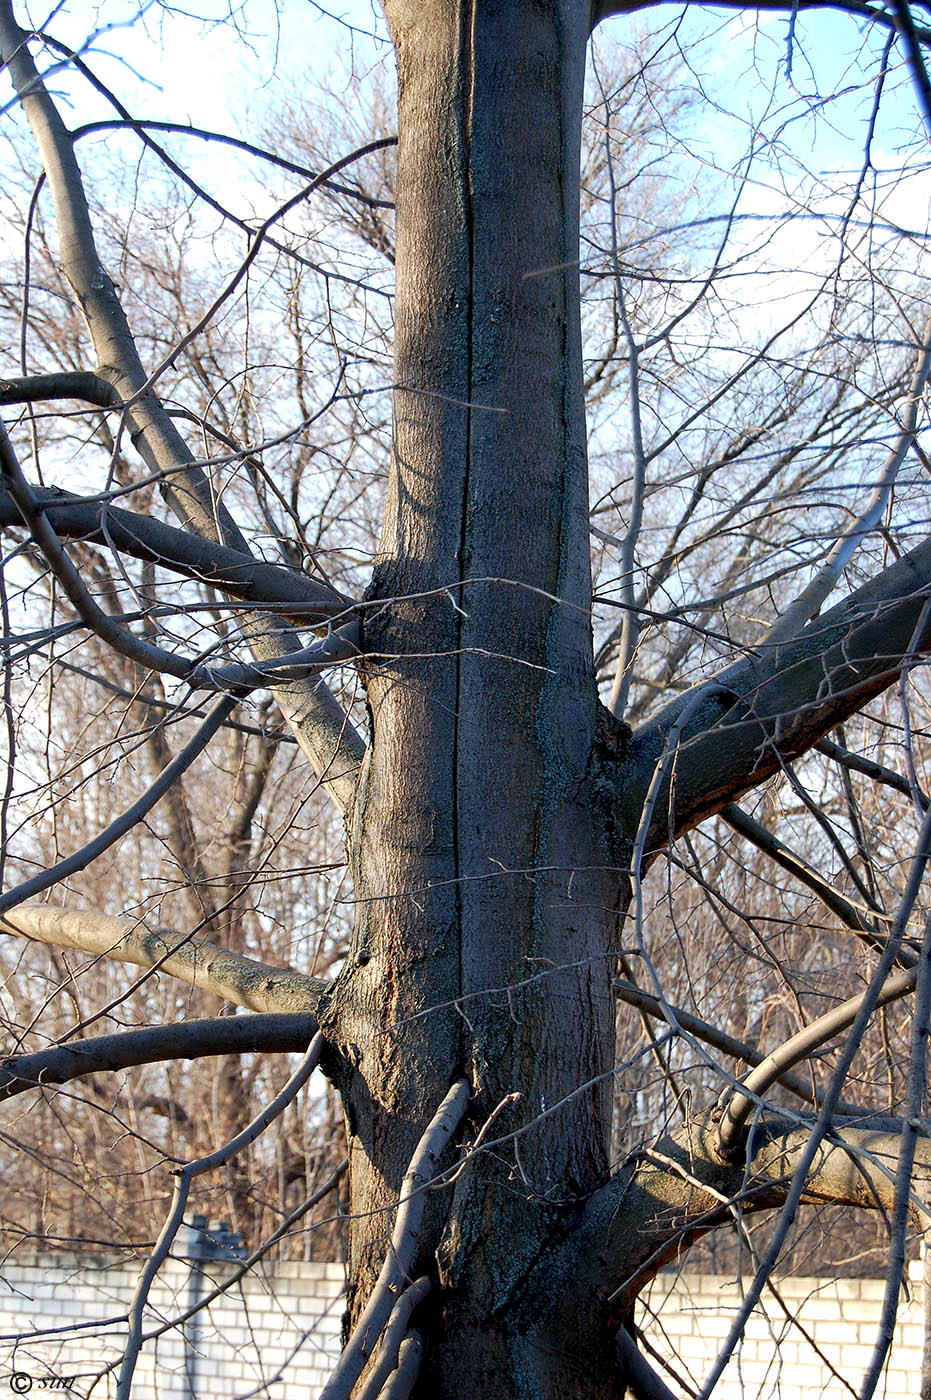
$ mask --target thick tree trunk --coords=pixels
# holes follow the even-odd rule
[[[377,1212],[394,1199],[418,1137],[455,1076],[465,1073],[475,1090],[465,1139],[511,1094],[488,1137],[516,1136],[474,1160],[452,1186],[431,1196],[423,1264],[442,1281],[427,1318],[427,1353],[417,1394],[439,1397],[617,1395],[609,1335],[580,1337],[574,1356],[547,1344],[547,1318],[558,1297],[525,1297],[523,1283],[608,1166],[613,1038],[612,957],[629,848],[621,850],[606,815],[613,784],[611,744],[603,744],[592,668],[587,481],[577,280],[579,135],[589,8],[578,0],[461,4],[448,0],[396,1],[385,6],[398,49],[400,92],[394,466],[373,596],[387,601],[367,627],[371,747],[355,811],[352,850],[358,912],[355,947],[326,1022],[345,1064],[343,1088],[351,1139],[352,1311],[357,1313],[384,1252],[388,1221]]]

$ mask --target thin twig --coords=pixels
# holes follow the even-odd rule
[[[931,315],[924,326],[914,373],[909,387],[901,425],[897,438],[884,463],[869,501],[861,514],[848,529],[841,534],[827,558],[810,582],[767,631],[760,644],[773,646],[789,640],[816,615],[832,591],[857,548],[881,520],[900,469],[915,438],[919,405],[931,371]]]
[[[808,1058],[842,1031],[852,1025],[867,997],[871,996],[874,1009],[908,995],[915,989],[918,971],[916,966],[886,980],[876,993],[870,988],[846,1001],[804,1027],[774,1050],[743,1080],[729,1099],[719,1126],[719,1148],[725,1156],[732,1156],[738,1146],[747,1123],[758,1103],[772,1085],[780,1080],[782,1073]]]
[[[83,623],[115,651],[141,667],[185,679],[193,669],[193,663],[133,634],[121,626],[96,603],[37,502],[21,468],[3,423],[0,420],[0,466],[9,491],[32,538],[44,557],[53,576],[58,582]]]
[[[105,130],[132,130],[138,132],[156,131],[197,138],[207,142],[216,142],[247,153],[307,180],[316,180],[319,174],[308,167],[284,157],[280,154],[228,134],[194,126],[159,120],[130,118],[121,120],[107,119],[87,123],[73,130],[74,139]],[[393,201],[378,199],[359,190],[328,179],[322,188],[327,192],[357,200],[371,208],[393,210],[395,206]]]
[[[852,751],[826,736],[813,747],[845,768],[862,774],[876,781],[891,787],[904,795],[912,797],[916,796],[908,779],[886,766]],[[917,794],[922,816],[930,804],[927,795],[922,791]]]
[[[163,1262],[167,1257],[182,1220],[192,1182],[198,1177],[227,1164],[234,1156],[252,1143],[291,1103],[317,1066],[324,1045],[323,1036],[319,1031],[314,1037],[297,1069],[274,1099],[238,1134],[221,1148],[187,1165],[175,1174],[175,1186],[170,1210],[151,1255],[141,1273],[129,1312],[129,1332],[117,1387],[116,1400],[129,1400],[132,1381],[143,1340],[142,1325],[145,1306],[153,1283]]]
[[[889,1235],[889,1258],[881,1311],[873,1353],[862,1381],[860,1400],[869,1400],[875,1390],[893,1338],[898,1301],[905,1266],[906,1238],[912,1191],[912,1176],[921,1116],[924,1110],[928,1070],[927,1059],[931,1010],[931,915],[926,920],[917,973],[916,997],[912,1008],[908,1089],[895,1180],[892,1217]]]
[[[344,1158],[325,1181],[309,1196],[285,1217],[268,1238],[234,1268],[225,1279],[183,1312],[172,1317],[142,1336],[142,1345],[182,1326],[194,1316],[209,1306],[243,1278],[312,1207],[338,1186],[348,1167],[348,1158]],[[89,1392],[106,1376],[116,1369],[119,1363],[114,1361],[94,1376],[89,1387]],[[72,1325],[76,1331],[81,1326],[115,1325],[128,1321],[128,1313],[104,1320],[104,1324],[92,1323]],[[64,1329],[45,1329],[29,1336],[68,1330]],[[0,1343],[5,1339],[0,1335]]]
[[[239,702],[237,697],[223,696],[214,706],[193,737],[140,797],[101,832],[76,852],[30,878],[0,896],[0,915],[83,869],[111,847],[147,816],[150,811],[204,750]]]
[[[729,804],[719,813],[723,820],[813,892],[829,910],[837,916],[847,928],[873,945],[880,946],[886,940],[876,929],[876,921],[891,922],[889,917],[849,899],[822,876],[806,861],[736,804]],[[899,960],[904,966],[915,961],[910,954],[900,953]]]
[[[432,1290],[433,1283],[429,1276],[422,1276],[404,1290],[394,1307],[389,1320],[384,1330],[377,1360],[354,1400],[377,1400],[391,1374],[399,1366],[399,1355],[408,1330],[411,1315]]]
[[[677,1006],[670,1006],[680,1027],[690,1035],[729,1056],[755,1066],[762,1064],[766,1056],[756,1047],[731,1035]],[[654,1016],[660,1017],[664,1014],[659,999],[631,982],[616,980],[612,986],[620,999]],[[778,1083],[805,1103],[820,1103],[820,1099],[814,1092],[808,1080],[795,1074],[788,1068],[782,1068],[778,1076]],[[861,1106],[841,1101],[838,1106],[840,1112],[860,1117],[870,1112]]]
[[[329,1381],[321,1392],[319,1400],[347,1400],[389,1321],[397,1296],[404,1286],[412,1258],[419,1243],[425,1205],[425,1189],[435,1174],[437,1161],[465,1113],[470,1097],[470,1085],[463,1078],[452,1086],[418,1143],[403,1181],[396,1219],[385,1260],[375,1286]]]

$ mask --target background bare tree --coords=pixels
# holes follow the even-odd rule
[[[904,4],[746,19],[694,10],[633,21],[623,5],[386,3],[399,83],[365,60],[314,93],[284,88],[246,140],[132,113],[107,82],[102,33],[70,47],[0,4],[0,49],[11,84],[7,165],[3,473],[6,785],[0,810],[8,1045],[3,1153],[22,1160],[1,1205],[7,1239],[111,1240],[144,1256],[119,1391],[129,1395],[147,1288],[190,1206],[227,1215],[249,1243],[304,1255],[346,1248],[349,1285],[345,1355],[326,1395],[665,1395],[635,1341],[632,1304],[657,1270],[710,1236],[720,1266],[746,1271],[744,1320],[776,1268],[804,1267],[814,1237],[846,1268],[872,1252],[888,1259],[886,1313],[860,1393],[876,1388],[907,1252],[925,1226],[929,936],[922,885],[931,832],[924,772],[929,563],[924,401],[931,356],[925,271],[927,31]],[[736,1326],[702,1391],[710,1395],[740,1332]],[[231,182],[231,150],[261,174]],[[587,67],[591,27],[614,14]]]

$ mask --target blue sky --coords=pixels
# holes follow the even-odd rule
[[[47,21],[51,34],[81,50],[103,78],[117,89],[130,106],[152,118],[175,120],[210,127],[239,128],[253,103],[262,102],[266,91],[280,71],[320,75],[354,60],[367,66],[383,48],[367,38],[377,29],[380,11],[366,0],[337,0],[329,10],[305,0],[251,0],[237,8],[217,0],[200,0],[183,14],[170,13],[145,0],[107,0],[103,4],[82,0],[66,0],[54,10],[33,4],[19,11],[39,26]]]
[[[247,135],[252,116],[267,105],[282,74],[318,78],[354,67],[361,72],[386,55],[387,47],[367,37],[385,29],[376,0],[246,0],[197,0],[184,8],[201,18],[168,12],[150,0],[65,0],[58,8],[33,2],[26,13],[40,26],[52,15],[51,32],[89,54],[96,71],[114,87],[134,112]],[[864,121],[871,95],[863,85],[864,69],[874,70],[879,45],[847,17],[832,10],[798,19],[791,76],[786,67],[788,16],[695,10],[682,27],[683,46],[701,32],[715,36],[696,53],[701,75],[713,92],[724,93],[733,112],[758,115],[772,83],[771,110],[785,110],[784,142],[787,150],[824,171],[855,168],[862,156]],[[896,163],[900,133],[916,123],[909,97],[896,96],[889,81],[875,144],[877,164]],[[736,125],[708,117],[708,144],[720,161],[738,161],[746,134]],[[621,36],[648,23],[657,32],[680,12],[671,7],[610,21],[603,31]],[[99,104],[83,91],[76,98],[83,119]],[[820,96],[840,90],[848,95],[826,108]],[[59,91],[78,92],[63,73],[58,79]]]

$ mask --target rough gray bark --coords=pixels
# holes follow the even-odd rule
[[[565,1204],[589,1192],[607,1168],[613,1014],[610,976],[624,861],[607,821],[590,635],[586,463],[576,258],[580,121],[588,15],[585,4],[464,6],[435,1],[385,7],[397,46],[400,83],[394,464],[373,597],[437,594],[397,604],[367,631],[366,647],[385,658],[367,677],[372,736],[353,825],[352,860],[360,911],[353,958],[322,1021],[346,1064],[341,1083],[351,1132],[354,1310],[377,1266],[384,1225],[369,1212],[394,1198],[419,1131],[457,1072],[471,1075],[475,1127],[514,1089],[521,1095],[499,1126],[520,1133],[518,1159],[480,1155],[432,1208],[433,1248],[440,1229],[441,1337],[431,1334],[417,1395],[565,1393],[577,1363],[520,1334],[515,1304],[524,1278],[563,1223]],[[605,1346],[593,1395],[618,1390],[613,1350]],[[521,988],[542,967],[553,976]]]

